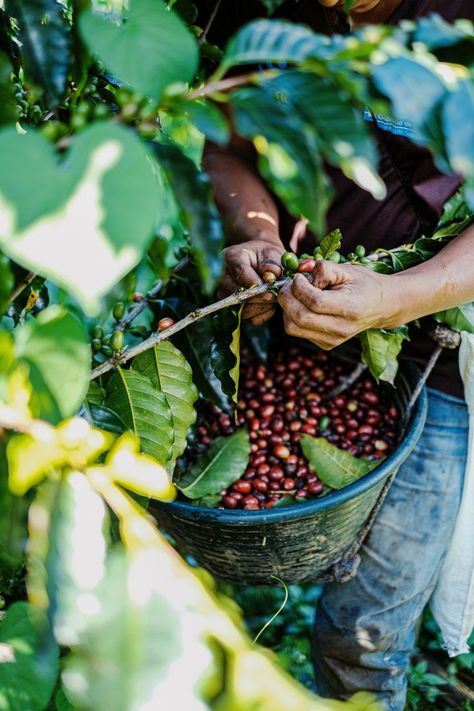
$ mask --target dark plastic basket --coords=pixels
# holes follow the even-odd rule
[[[402,439],[394,451],[383,463],[357,482],[343,489],[305,503],[262,511],[227,510],[202,508],[182,502],[165,503],[153,502],[151,512],[156,516],[159,526],[169,533],[183,550],[190,554],[205,568],[218,577],[238,585],[276,585],[275,576],[290,584],[316,581],[343,564],[368,521],[379,496],[391,474],[395,473],[411,452],[422,433],[427,411],[427,396],[424,388],[413,410]],[[403,412],[420,376],[418,369],[406,363],[397,378],[394,400]]]

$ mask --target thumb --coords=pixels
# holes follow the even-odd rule
[[[347,269],[343,266],[331,261],[323,260],[317,261],[317,263],[312,275],[312,284],[319,289],[324,289],[328,287],[334,287],[339,286],[351,280],[350,279]]]

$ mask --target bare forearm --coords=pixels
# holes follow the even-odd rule
[[[473,225],[439,252],[436,256],[420,265],[391,277],[394,281],[393,299],[398,301],[398,308],[395,304],[393,316],[386,326],[399,325],[427,315],[469,302],[474,300],[474,227]]]
[[[210,177],[214,190],[216,203],[226,225],[229,244],[237,244],[252,240],[263,240],[280,245],[278,211],[274,200],[261,179],[252,169],[250,165],[244,158],[224,149],[208,148],[205,152],[203,162],[204,168]]]

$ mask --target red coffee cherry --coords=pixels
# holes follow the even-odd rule
[[[169,328],[175,324],[173,323],[175,323],[173,319],[169,317],[163,317],[158,323],[158,329],[159,331],[163,331]]]

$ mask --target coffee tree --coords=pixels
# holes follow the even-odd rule
[[[224,49],[210,44],[196,22],[198,7],[186,0],[130,0],[129,5],[81,0],[5,0],[0,6],[0,509],[2,603],[7,609],[0,627],[0,707],[7,709],[204,709],[228,710],[374,708],[363,694],[347,704],[318,700],[287,677],[248,639],[233,601],[220,596],[208,574],[188,566],[161,534],[147,513],[148,499],[172,500],[177,493],[172,474],[194,424],[199,396],[228,409],[238,390],[240,303],[260,290],[278,289],[278,281],[213,303],[224,233],[200,159],[204,138],[225,146],[232,130],[254,143],[261,172],[292,214],[304,218],[321,239],[332,191],[322,165],[327,161],[379,198],[385,190],[377,174],[377,150],[362,115],[364,107],[410,121],[442,169],[463,175],[463,191],[449,207],[439,231],[399,250],[349,257],[375,269],[398,270],[429,257],[468,224],[474,203],[474,160],[472,135],[474,34],[467,21],[449,27],[437,16],[397,28],[367,27],[346,38],[318,36],[306,27],[264,18],[241,28]],[[363,357],[376,376],[393,379],[404,330],[364,334]],[[474,329],[471,305],[437,317],[460,329]],[[279,2],[264,2],[270,12]]]

